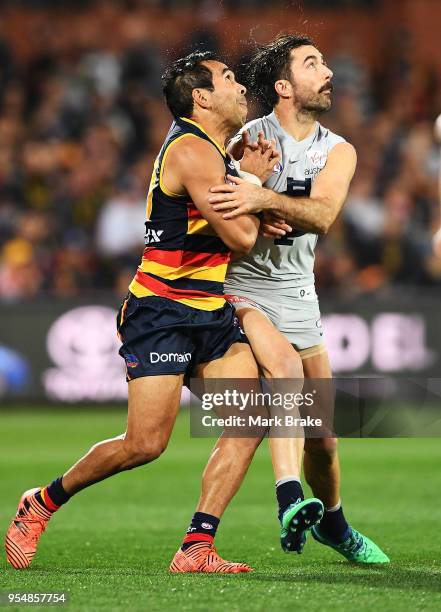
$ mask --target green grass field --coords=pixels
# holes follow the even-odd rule
[[[206,575],[168,575],[167,568],[192,515],[197,498],[200,475],[213,440],[189,439],[188,414],[181,414],[168,450],[157,463],[116,476],[85,491],[68,503],[54,518],[41,541],[39,551],[30,569],[18,572],[9,567],[2,557],[0,591],[41,592],[68,592],[70,610],[263,610],[407,610],[441,610],[441,509],[440,439],[362,440],[341,440],[344,508],[353,525],[380,543],[392,559],[390,566],[374,568],[352,566],[310,538],[302,556],[283,554],[279,547],[273,482],[266,441],[259,451],[244,484],[225,515],[216,539],[219,552],[228,559],[247,561],[255,567],[253,574],[234,576]],[[87,450],[92,443],[124,431],[125,420],[124,410],[31,412],[1,412],[0,479],[1,493],[0,526],[4,533],[22,490],[50,481]]]

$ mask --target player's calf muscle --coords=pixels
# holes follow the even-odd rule
[[[152,447],[148,449],[133,445],[130,441],[124,440],[119,437],[103,441],[94,445],[85,456],[78,461],[63,477],[63,487],[70,496],[91,485],[119,472],[131,469],[154,460],[160,453],[157,449]]]
[[[120,468],[123,470],[131,469],[151,462],[160,457],[160,456],[166,449],[168,441],[167,442],[159,438],[154,439],[131,441],[126,441],[124,450],[125,452],[125,460]]]
[[[180,390],[181,382],[178,380],[172,393],[166,393],[154,401],[152,396],[149,401],[140,397],[138,392],[133,392],[134,387],[139,391],[152,384],[152,380],[148,380],[133,386],[129,395],[129,414],[127,432],[115,438],[99,442],[63,476],[63,485],[66,491],[71,495],[90,485],[123,471],[132,469],[153,461],[163,453],[167,446],[179,406]]]
[[[161,430],[151,428],[145,429],[135,435],[123,434],[112,439],[105,440],[94,445],[85,456],[76,463],[63,477],[63,485],[66,491],[71,495],[88,486],[120,472],[132,469],[154,461],[163,453],[167,446],[171,430],[171,425]]]
[[[310,438],[305,441],[305,451],[309,454],[314,456],[316,460],[320,459],[325,462],[332,462],[334,457],[337,453],[338,447],[338,440],[335,438]]]

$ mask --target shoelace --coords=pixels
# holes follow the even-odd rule
[[[347,542],[342,543],[342,549],[351,554],[357,552],[362,549],[364,544],[363,539],[358,533],[353,530]]]
[[[34,542],[37,541],[40,536],[46,529],[47,523],[44,519],[29,517],[23,516],[25,517],[20,517],[13,522],[18,523],[39,523],[40,525],[41,532],[37,534],[32,529],[30,532],[28,537]]]
[[[213,562],[226,562],[218,555],[216,547],[212,543],[207,549],[203,551],[204,557],[203,561],[205,562],[206,561],[208,556],[210,555],[214,555],[214,558],[210,561]]]
[[[205,554],[205,559],[209,554],[213,554],[217,556],[218,557],[217,551],[214,545],[212,544],[211,544],[203,551]]]

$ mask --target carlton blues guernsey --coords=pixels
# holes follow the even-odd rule
[[[259,236],[253,248],[248,254],[232,263],[228,269],[225,286],[227,293],[255,301],[276,326],[298,349],[302,350],[321,343],[323,334],[321,326],[319,306],[314,284],[314,261],[318,235],[295,229],[291,233],[277,239],[270,239]],[[282,128],[274,112],[266,116],[250,122],[241,130],[248,130],[251,141],[257,140],[258,131],[263,131],[266,138],[275,140],[281,159],[264,186],[292,197],[308,197],[314,181],[326,164],[328,155],[335,145],[346,142],[343,138],[316,122],[315,129],[307,138],[297,141]],[[242,138],[240,133],[235,138]]]
[[[256,289],[272,291],[276,288],[283,291],[314,284],[314,252],[318,236],[312,233],[294,230],[291,234],[272,240],[259,236],[253,248],[248,254],[230,265],[227,279],[228,291],[235,286],[253,291]],[[328,154],[336,144],[345,143],[344,139],[317,122],[314,130],[311,135],[301,141],[297,141],[281,127],[276,115],[273,111],[270,115],[251,121],[240,130],[248,130],[251,141],[257,140],[258,131],[263,131],[266,139],[274,139],[276,143],[276,150],[281,153],[281,160],[264,185],[279,193],[283,193],[293,197],[308,197],[314,180],[326,164]]]

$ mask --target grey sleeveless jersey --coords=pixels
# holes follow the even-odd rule
[[[294,231],[285,237],[273,240],[259,236],[251,252],[230,265],[225,284],[227,291],[241,288],[248,292],[275,290],[289,293],[290,289],[314,284],[314,251],[318,238],[316,234]],[[264,185],[277,192],[284,193],[293,197],[309,197],[312,182],[326,163],[328,153],[336,144],[346,142],[343,138],[326,129],[317,122],[315,131],[307,138],[301,141],[297,141],[281,127],[274,113],[250,122],[242,130],[249,130],[251,141],[257,140],[258,131],[263,131],[267,139],[275,139],[277,149],[281,154],[281,163],[277,165],[273,173]],[[235,138],[241,138],[239,133]]]

